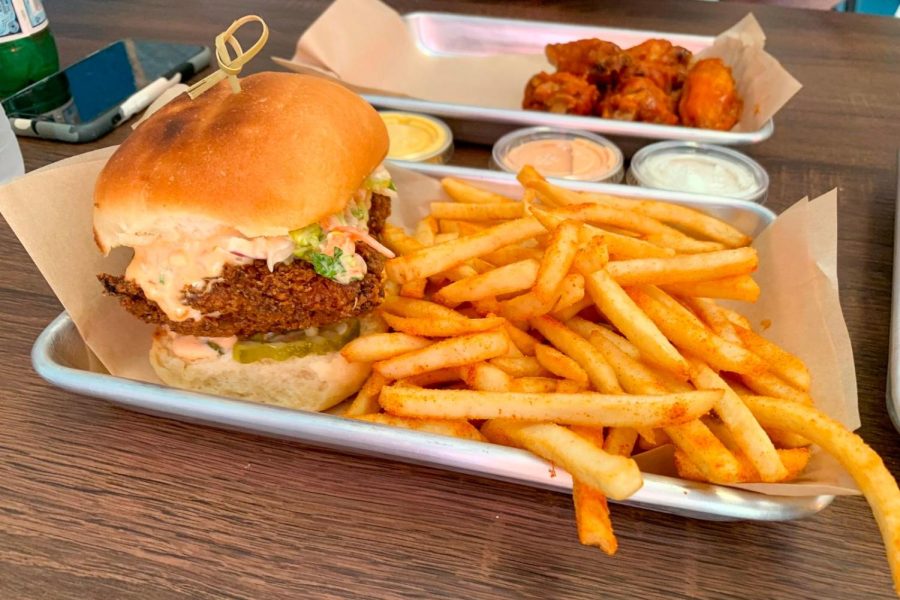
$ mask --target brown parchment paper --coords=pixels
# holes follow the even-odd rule
[[[104,296],[95,275],[102,272],[121,273],[130,259],[130,251],[122,248],[103,258],[92,240],[92,196],[95,179],[114,148],[107,148],[61,161],[27,175],[0,188],[0,211],[73,319],[87,345],[111,374],[131,379],[159,383],[148,363],[151,328],[131,316],[113,299]],[[761,265],[756,277],[764,292],[756,305],[742,304],[738,307],[758,329],[763,321],[772,323],[764,334],[805,359],[813,375],[813,394],[819,407],[854,429],[859,424],[853,359],[848,335],[839,304],[836,274],[836,192],[831,192],[811,202],[802,200],[783,213],[755,242]],[[785,495],[857,494],[851,480],[831,458],[817,451],[800,481],[782,485],[764,484],[739,486],[768,494]],[[390,168],[402,199],[394,203],[393,223],[410,228],[427,213],[429,201],[447,199],[436,180],[400,168]],[[655,472],[671,474],[671,461],[664,452],[641,455],[641,464]]]
[[[490,56],[433,56],[422,51],[402,17],[395,11],[378,0],[335,0],[298,40],[294,56],[290,59],[274,58],[276,63],[290,70],[337,78],[360,93],[403,96],[432,101],[505,109],[520,109],[525,86],[530,77],[541,71],[554,71],[543,54],[498,54]],[[739,92],[744,102],[743,115],[733,131],[756,131],[802,87],[764,48],[765,36],[754,16],[749,13],[737,24],[717,37],[711,46],[698,53],[698,58],[718,57],[732,67]]]

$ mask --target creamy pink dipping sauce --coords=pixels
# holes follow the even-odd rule
[[[618,156],[609,148],[585,139],[576,138],[574,139],[541,139],[525,142],[510,149],[506,156],[506,164],[517,171],[526,165],[530,165],[543,175],[584,180],[598,180],[610,175],[617,166]]]

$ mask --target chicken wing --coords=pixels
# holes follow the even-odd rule
[[[729,130],[739,121],[742,110],[742,102],[738,95],[735,82],[730,68],[719,59],[705,59],[698,62],[690,69],[686,78],[679,105],[679,113],[683,125],[718,130]]]
[[[624,51],[632,59],[625,75],[627,77],[633,76],[648,77],[667,94],[680,90],[687,75],[689,65],[692,55],[690,51],[663,39],[651,39]]]
[[[553,44],[547,45],[545,51],[549,62],[556,67],[557,72],[565,72],[584,77],[591,83],[600,87],[613,87],[617,82],[620,74],[631,63],[631,57],[623,51],[620,47],[613,43],[597,39],[584,39],[567,43]]]
[[[678,118],[674,111],[674,102],[654,81],[646,77],[633,77],[623,80],[613,93],[607,95],[605,99],[599,103],[596,112],[603,117],[621,120],[649,122],[663,124],[678,124]]]
[[[599,98],[599,92],[596,87],[581,77],[563,72],[550,74],[545,72],[541,72],[531,78],[526,86],[523,104],[523,108],[527,110],[536,110],[581,115],[591,115]]]

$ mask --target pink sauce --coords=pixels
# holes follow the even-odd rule
[[[527,165],[533,166],[537,171],[546,176],[566,177],[584,180],[599,180],[610,174],[617,166],[617,158],[613,150],[591,141],[577,138],[575,139],[545,139],[526,142],[512,148],[506,156],[506,163],[516,171]]]

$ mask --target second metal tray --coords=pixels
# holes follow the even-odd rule
[[[595,37],[613,42],[624,48],[652,38],[665,38],[692,51],[698,51],[712,44],[713,37],[664,32],[471,16],[434,12],[416,12],[405,15],[404,18],[422,53],[438,56],[486,55],[501,53],[542,54],[546,44]],[[664,125],[512,109],[485,108],[472,104],[454,104],[378,95],[365,95],[367,101],[379,108],[424,113],[441,117],[448,122],[456,139],[490,145],[507,132],[520,127],[548,126],[589,131],[615,137],[680,140],[728,145],[740,145],[757,143],[769,138],[775,130],[771,119],[758,130],[746,132],[709,130],[689,127]]]
[[[571,492],[571,478],[560,469],[552,473],[548,463],[524,451],[511,448],[347,419],[323,413],[305,412],[225,398],[111,376],[91,367],[90,353],[67,314],[63,313],[43,331],[32,348],[32,362],[37,373],[50,383],[67,390],[104,399],[129,408],[171,418],[302,441],[333,449],[424,465],[564,492]],[[747,491],[645,473],[643,487],[624,503],[658,511],[708,520],[790,520],[812,515],[829,505],[834,496],[798,497],[768,496]],[[769,209],[747,202],[649,190],[613,184],[587,184],[571,182],[568,187],[634,196],[651,196],[693,206],[726,219],[748,234],[757,234],[775,217]],[[512,174],[434,165],[402,164],[407,167],[433,177],[452,176],[479,183],[500,192],[515,193],[519,188]]]

